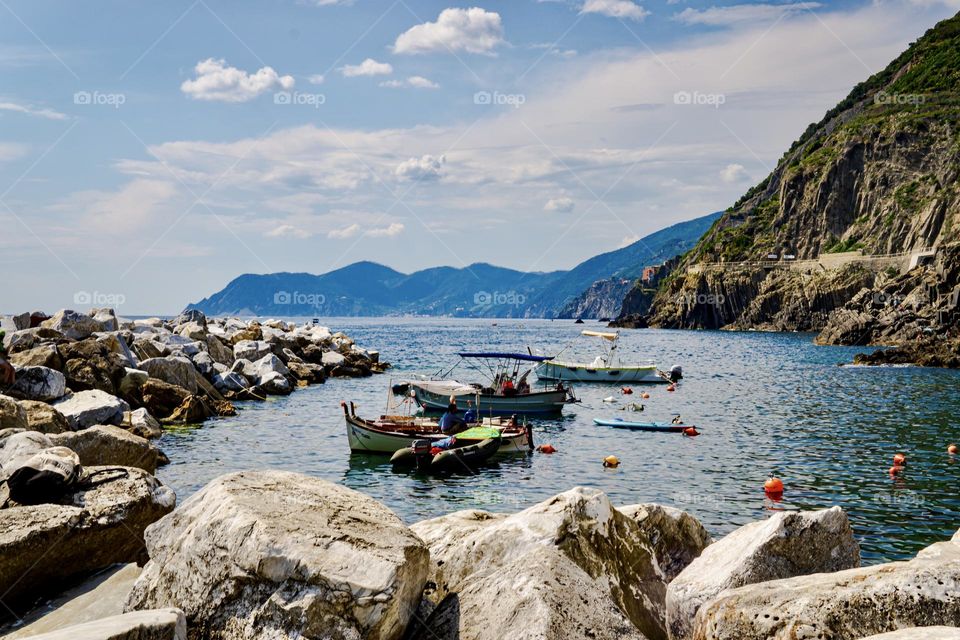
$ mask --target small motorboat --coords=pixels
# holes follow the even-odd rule
[[[601,426],[606,426],[636,431],[657,432],[684,433],[688,435],[697,435],[696,426],[682,423],[645,422],[625,420],[621,418],[606,419],[594,418],[594,424]]]
[[[682,368],[678,366],[673,367],[670,372],[661,371],[656,364],[623,365],[620,361],[617,353],[619,332],[604,332],[585,330],[580,333],[584,336],[600,338],[610,346],[590,363],[564,361],[548,358],[536,367],[536,373],[540,380],[623,384],[628,383],[675,383],[682,379]]]
[[[434,446],[440,444],[426,440],[417,440],[410,446],[395,452],[391,458],[391,464],[396,468],[414,468],[420,471],[428,471],[432,472],[443,471],[449,472],[464,471],[471,472],[485,464],[500,449],[501,437],[487,438],[478,442],[474,439],[462,437],[468,432],[449,437],[450,448],[435,451]]]

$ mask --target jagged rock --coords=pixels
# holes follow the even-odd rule
[[[127,345],[123,337],[117,332],[95,334],[97,343],[103,346],[109,352],[117,356],[125,367],[132,367],[137,365],[138,360]]]
[[[26,410],[14,399],[8,396],[0,394],[0,430],[5,429],[27,429],[29,426]]]
[[[657,504],[650,503],[625,506],[617,509],[636,522],[653,547],[657,563],[667,584],[671,581],[712,543],[712,539],[698,519],[683,510]]]
[[[290,373],[288,367],[275,355],[271,353],[262,357],[253,363],[253,367],[256,373],[256,380],[261,381],[270,374],[275,373],[285,376]]]
[[[207,334],[206,327],[196,322],[191,321],[177,327],[176,332],[177,334],[188,338],[194,341],[206,342]]]
[[[271,353],[271,347],[269,343],[261,340],[242,340],[235,343],[233,349],[235,358],[239,360],[242,359],[252,361],[256,361]]]
[[[4,344],[10,354],[16,353],[34,348],[44,342],[58,342],[66,339],[64,335],[55,329],[40,327],[32,328],[8,333],[4,339]]]
[[[139,611],[101,619],[34,636],[32,640],[187,640],[187,634],[185,618],[180,610],[173,608]]]
[[[322,353],[321,360],[321,364],[333,367],[343,364],[346,360],[346,357],[339,353],[334,351],[327,351]]]
[[[63,372],[66,377],[68,387],[74,391],[99,390],[111,394],[115,394],[125,373],[125,360],[109,350],[107,346],[91,337],[82,341],[59,344],[58,349],[64,362]]]
[[[18,604],[28,603],[31,599],[58,591],[69,578],[120,562],[131,562],[144,559],[143,531],[147,526],[172,510],[176,499],[172,491],[143,470],[130,468],[125,476],[79,491],[65,498],[62,504],[47,504],[25,507],[17,506],[0,510],[0,587],[5,592],[4,600],[7,605],[16,609]],[[97,467],[86,469],[96,473]]]
[[[114,310],[111,308],[103,308],[101,309],[92,309],[89,315],[97,322],[100,327],[98,331],[119,331],[119,323]]]
[[[400,639],[415,607],[428,572],[429,554],[421,541],[387,508],[363,494],[309,476],[279,471],[234,473],[215,479],[168,517],[149,529],[145,538],[151,560],[135,584],[126,609],[133,610],[178,605],[185,611],[191,631],[199,637],[244,638],[295,638],[302,637]]]
[[[72,430],[78,430],[100,424],[112,424],[117,425],[122,423],[123,413],[130,410],[129,405],[121,399],[99,390],[81,391],[67,395],[52,404],[66,418]]]
[[[56,343],[45,343],[30,349],[13,353],[10,357],[10,362],[14,365],[18,367],[39,366],[48,367],[52,369],[61,370],[63,366],[63,362],[57,349]]]
[[[150,414],[146,408],[141,408],[124,413],[123,427],[132,433],[143,438],[150,439],[159,438],[163,433],[160,423]]]
[[[59,311],[42,323],[41,327],[57,331],[66,337],[75,340],[83,340],[96,332],[104,330],[103,324],[88,315],[71,310],[64,309]]]
[[[218,391],[223,392],[231,391],[236,392],[242,391],[250,386],[246,378],[238,373],[228,372],[226,373],[219,373],[213,376],[213,382],[214,386]]]
[[[49,404],[44,402],[28,400],[23,400],[18,403],[23,407],[26,412],[28,425],[29,430],[48,434],[61,433],[70,429],[69,423],[65,417],[59,411]]]
[[[208,335],[206,341],[207,347],[207,351],[214,361],[227,367],[231,366],[235,359],[233,350],[225,345],[218,337],[212,335]]]
[[[174,424],[197,424],[202,422],[208,418],[211,414],[209,407],[197,396],[191,395],[186,397],[182,403],[177,407],[173,411],[170,415],[163,419],[163,423]]]
[[[476,511],[453,514],[415,524],[412,528],[430,547],[433,570],[430,578],[437,588],[427,596],[435,603],[452,593],[461,597],[474,581],[483,576],[494,576],[512,566],[527,563],[552,550],[559,551],[573,565],[590,577],[595,584],[641,633],[651,640],[666,638],[664,604],[666,584],[660,575],[652,547],[635,522],[615,509],[603,493],[594,489],[578,487],[511,516],[494,516]],[[505,593],[513,590],[509,583],[501,583],[500,588]]]
[[[196,371],[209,378],[215,373],[215,363],[212,357],[206,352],[201,352],[191,357],[191,361]]]
[[[49,436],[37,432],[16,430],[3,431],[0,440],[0,480],[5,480],[17,469],[36,454],[53,446]]]
[[[166,346],[154,340],[141,338],[134,341],[132,347],[135,352],[139,355],[141,359],[158,358],[163,357],[169,354],[169,350]]]
[[[196,394],[198,389],[195,370],[192,362],[188,358],[173,356],[162,358],[153,358],[141,361],[139,365],[140,369],[148,372],[151,377],[159,379],[170,384],[182,387],[192,394]]]
[[[67,391],[65,376],[57,370],[42,366],[18,367],[15,383],[8,390],[10,396],[25,400],[52,401],[65,395]]]
[[[127,367],[125,370],[124,375],[121,379],[118,385],[118,389],[121,395],[126,398],[142,396],[142,387],[149,378],[149,374],[145,371]]]
[[[757,583],[726,591],[701,609],[697,616],[694,638],[700,640],[788,640],[819,637],[839,640],[848,640],[913,626],[960,626],[960,598],[956,595],[960,581],[960,545],[956,535],[953,541],[937,543],[921,551],[913,560]]]
[[[235,345],[240,342],[247,341],[257,341],[262,340],[263,336],[261,328],[256,322],[251,322],[247,327],[238,331],[231,336],[231,343]]]
[[[929,627],[913,627],[876,635],[872,635],[861,640],[960,640],[960,628],[956,627],[940,626],[931,626]]]
[[[667,590],[667,620],[671,639],[689,638],[693,632],[694,619],[700,609],[724,590],[766,581],[821,572],[829,572],[858,567],[860,563],[859,546],[854,538],[846,513],[837,506],[826,510],[803,512],[780,512],[765,520],[743,526],[711,545],[670,583]]]
[[[98,425],[83,430],[52,435],[48,437],[54,446],[64,446],[77,453],[83,466],[113,466],[136,467],[151,474],[155,473],[161,456],[160,452],[145,439],[118,427],[107,425]]]
[[[188,309],[184,311],[174,319],[172,324],[176,326],[191,323],[196,323],[205,329],[208,327],[208,321],[205,315],[202,311],[195,309]]]
[[[181,387],[167,383],[155,378],[149,378],[142,386],[142,404],[148,410],[150,414],[161,420],[171,415],[191,395],[188,391]]]
[[[325,379],[323,367],[312,363],[297,362],[291,360],[288,364],[289,371],[296,379],[306,381],[310,383],[322,383]]]
[[[277,372],[269,372],[260,378],[254,390],[256,393],[274,395],[287,395],[293,392],[293,387],[289,380],[283,375]]]

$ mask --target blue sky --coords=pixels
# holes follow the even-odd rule
[[[320,273],[366,258],[406,271],[443,264],[457,266],[483,261],[524,270],[562,269],[676,222],[724,208],[766,175],[791,141],[861,80],[878,70],[935,22],[958,11],[958,1],[728,3],[675,0],[521,0],[480,2],[291,0],[175,2],[0,0],[0,270],[0,312],[82,306],[83,294],[116,304],[123,314],[173,313],[246,272],[301,271]]]

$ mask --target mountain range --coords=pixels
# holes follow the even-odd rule
[[[579,308],[575,303],[596,281],[610,279],[630,282],[641,275],[644,267],[658,264],[690,249],[719,216],[718,212],[666,227],[622,248],[590,258],[569,271],[525,272],[479,263],[460,268],[441,266],[406,274],[373,262],[358,262],[324,274],[294,273],[244,274],[231,281],[224,289],[187,307],[212,315],[303,316],[360,316],[415,315],[467,317],[568,317]],[[605,301],[606,307],[618,312],[623,289],[610,293],[618,299]]]

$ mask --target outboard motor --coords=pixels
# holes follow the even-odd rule
[[[671,383],[675,383],[683,379],[682,371],[682,367],[679,365],[675,365],[670,369],[669,376]]]
[[[432,461],[433,456],[431,455],[432,443],[429,439],[420,439],[412,441],[412,449],[415,460],[415,465],[418,470],[422,470],[428,468]]]

